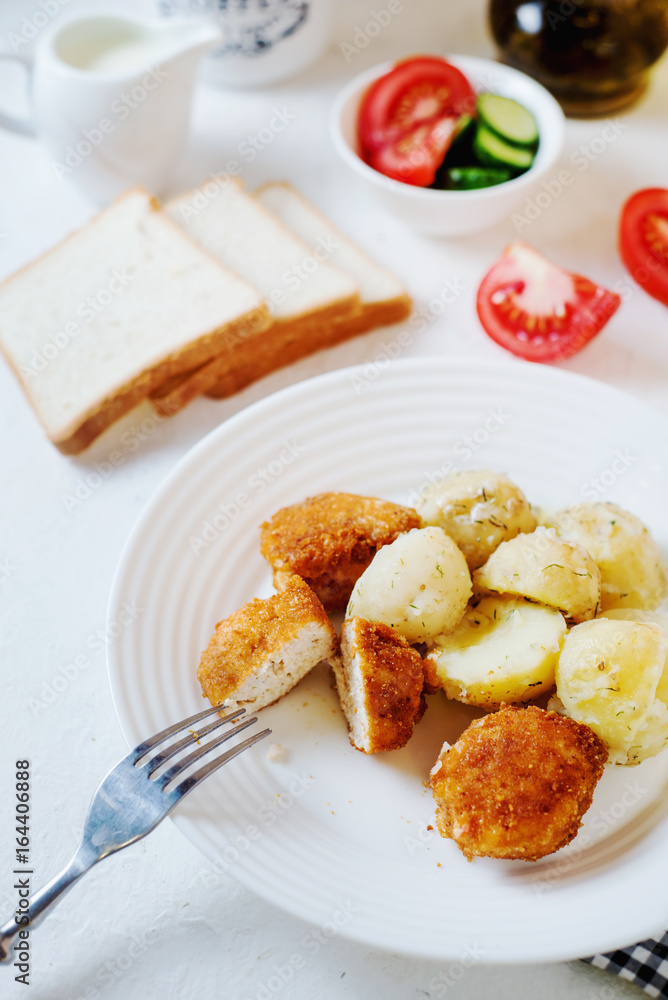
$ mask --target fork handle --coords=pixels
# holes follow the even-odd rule
[[[30,897],[27,908],[22,912],[28,916],[28,921],[19,923],[14,918],[0,928],[0,962],[6,962],[11,956],[12,948],[19,933],[37,925],[46,915],[50,908],[54,906],[77,880],[96,863],[99,858],[90,856],[80,848],[65,868],[45,885]]]

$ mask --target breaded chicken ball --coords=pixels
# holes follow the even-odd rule
[[[593,793],[607,759],[607,747],[591,729],[568,718],[532,706],[525,709],[508,707],[473,722],[451,748],[446,744],[431,773],[431,785],[436,805],[436,824],[443,837],[453,839],[467,858],[486,857],[535,861],[562,848],[576,836],[583,816],[591,804]]]

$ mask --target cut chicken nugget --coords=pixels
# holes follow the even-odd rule
[[[469,861],[475,856],[535,861],[562,848],[575,837],[581,824],[581,818],[591,804],[595,787],[602,774],[609,753],[602,740],[587,726],[560,715],[537,708],[507,707],[472,723],[451,748],[447,743],[431,773],[431,785],[437,808],[436,813],[437,826],[442,836],[453,839]]]
[[[341,706],[348,722],[351,745],[367,754],[401,748],[407,743],[424,709],[422,660],[418,652],[396,631],[383,623],[371,622],[359,617],[344,620],[341,632],[341,657],[332,661]]]
[[[334,656],[338,645],[336,635],[318,598],[301,578],[293,575],[280,592],[265,600],[254,599],[217,624],[207,649],[202,653],[198,674],[203,693],[214,705],[227,701],[256,710],[271,704],[286,694],[319,662]]]
[[[328,611],[344,610],[354,585],[381,547],[392,542],[402,533],[419,526],[420,519],[416,511],[384,500],[342,493],[324,493],[280,510],[261,529],[261,552],[272,567],[275,587],[280,591],[291,572],[297,573],[310,585]]]

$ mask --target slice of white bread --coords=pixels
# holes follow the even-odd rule
[[[331,660],[341,705],[348,724],[351,745],[367,754],[401,748],[407,743],[424,709],[422,660],[419,654],[405,639],[389,626],[357,617],[344,620],[341,631],[341,655]]]
[[[337,649],[337,637],[318,598],[303,580],[295,575],[283,590],[267,599],[253,599],[218,624],[207,648],[202,654],[198,671],[198,677],[204,695],[215,705],[225,701],[257,710],[271,704],[286,694],[320,661],[334,656]]]
[[[260,340],[240,341],[204,368],[192,372],[191,377],[165,386],[153,395],[154,406],[161,412],[173,412],[235,370],[246,384],[323,346],[323,333],[333,321],[359,314],[360,303],[356,281],[327,262],[315,259],[310,247],[302,242],[259,202],[244,191],[239,181],[231,180],[225,184],[210,184],[183,194],[167,203],[165,209],[169,216],[206,250],[258,289],[272,314],[273,323]]]
[[[412,308],[412,301],[401,281],[392,273],[375,262],[349,238],[343,234],[314,206],[305,199],[287,182],[268,183],[254,193],[254,197],[270,210],[310,248],[313,255],[325,257],[333,265],[354,279],[359,289],[361,307],[355,316],[341,318],[318,331],[320,347],[328,347],[375,328],[402,321],[409,316]],[[206,391],[212,398],[223,398],[237,391],[258,377],[250,360],[245,367],[235,366]],[[284,363],[295,359],[288,357]]]
[[[218,355],[241,329],[252,337],[269,324],[268,313],[256,289],[224,268],[168,219],[148,191],[135,187],[81,229],[0,286],[0,346],[51,440],[66,454],[80,453],[107,427],[168,378]]]
[[[253,195],[269,209],[304,242],[312,248],[328,254],[328,260],[343,272],[352,276],[358,285],[361,302],[361,310],[358,316],[345,322],[348,329],[354,328],[356,333],[403,320],[411,313],[411,300],[399,278],[376,262],[331,223],[329,219],[286,182],[274,182],[263,185]]]

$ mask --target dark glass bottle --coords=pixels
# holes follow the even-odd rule
[[[505,62],[529,74],[548,88],[559,101],[567,114],[575,116],[593,116],[613,113],[637,99],[647,87],[648,71],[668,46],[668,0],[490,0],[489,15],[492,33]]]

